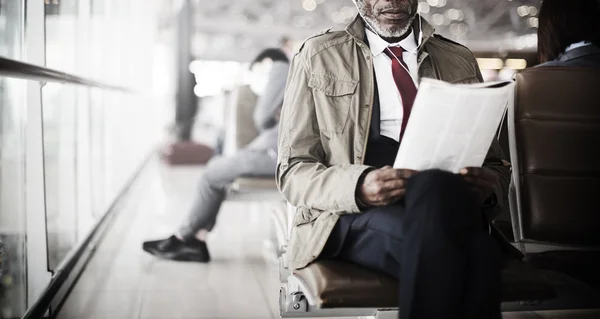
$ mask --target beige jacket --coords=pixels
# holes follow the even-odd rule
[[[288,262],[292,269],[303,268],[319,256],[332,230],[341,214],[361,213],[354,196],[359,178],[368,167],[363,164],[369,133],[374,97],[374,70],[371,51],[363,40],[366,38],[363,20],[359,16],[347,26],[345,31],[326,31],[307,40],[294,58],[290,72],[281,117],[279,139],[279,159],[277,169],[277,183],[280,191],[287,201],[297,208],[294,219],[288,250]],[[472,53],[467,48],[435,35],[432,26],[423,20],[423,41],[418,53],[419,77],[430,77],[453,83],[473,83],[481,81],[480,71]],[[489,214],[497,214],[505,200],[511,174],[503,163],[500,149],[495,142],[484,165],[495,169],[501,173],[502,179],[496,190],[497,205],[491,208]],[[414,28],[420,28],[416,22]]]

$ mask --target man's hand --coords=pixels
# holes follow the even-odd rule
[[[370,207],[386,206],[396,202],[404,197],[406,190],[406,180],[416,174],[416,171],[403,169],[395,169],[389,166],[387,166],[380,169],[374,170],[370,172],[365,176],[364,180],[358,189],[357,195],[360,202]]]
[[[499,178],[498,174],[493,170],[488,168],[482,167],[469,167],[461,170],[460,173],[471,187],[473,191],[477,194],[479,200],[482,204],[492,197],[495,188],[498,182]]]

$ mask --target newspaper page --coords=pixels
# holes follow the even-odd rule
[[[514,85],[513,81],[471,84],[461,84],[455,85],[432,79],[423,79],[420,86],[402,142],[393,167],[417,170],[439,169],[456,173],[466,167],[478,167],[482,165],[498,129],[509,103],[513,100]]]

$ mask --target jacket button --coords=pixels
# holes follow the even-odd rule
[[[368,108],[369,108],[369,104],[367,104],[363,107]]]

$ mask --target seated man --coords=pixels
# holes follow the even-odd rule
[[[501,242],[491,235],[489,223],[501,209],[508,192],[509,168],[496,141],[492,145],[483,167],[466,168],[458,175],[440,171],[419,172],[392,168],[415,99],[419,78],[428,77],[455,83],[476,83],[482,80],[475,57],[467,48],[436,35],[432,26],[417,14],[417,0],[356,0],[360,15],[343,31],[325,32],[307,40],[293,61],[281,117],[277,174],[278,187],[286,199],[297,208],[288,249],[289,264],[292,269],[300,269],[319,259],[340,259],[386,274],[400,281],[400,313],[402,318],[500,318]]]
[[[205,241],[207,233],[214,227],[220,207],[226,196],[226,189],[235,179],[245,176],[273,176],[275,171],[278,122],[282,103],[289,66],[288,59],[280,49],[268,49],[259,55],[251,65],[255,68],[270,69],[267,82],[260,91],[264,90],[257,103],[254,114],[254,121],[259,134],[249,145],[233,156],[227,157],[214,157],[207,165],[199,183],[198,196],[188,217],[180,228],[179,232],[166,239],[143,243],[143,250],[160,258],[183,261],[206,262],[210,261],[210,255]]]
[[[538,40],[538,57],[542,66],[563,67],[582,67],[595,68],[600,67],[600,22],[598,18],[600,14],[600,2],[587,0],[564,1],[558,0],[548,0],[541,3],[539,17]]]

